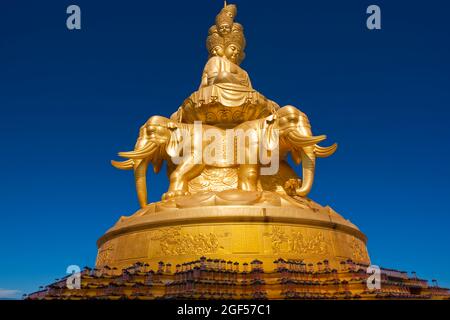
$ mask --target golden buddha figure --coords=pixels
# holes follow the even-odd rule
[[[186,99],[177,112],[172,116],[172,120],[179,122],[192,123],[197,120],[208,124],[226,127],[233,127],[244,121],[254,120],[268,116],[280,108],[278,104],[268,99],[253,88],[248,73],[240,65],[244,59],[246,42],[243,25],[233,21],[237,13],[236,5],[226,5],[216,18],[216,24],[209,29],[206,45],[209,55],[209,59],[205,65],[199,89]]]

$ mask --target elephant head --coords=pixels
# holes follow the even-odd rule
[[[276,117],[277,126],[279,130],[280,144],[280,148],[283,146],[290,152],[295,163],[298,165],[302,162],[302,185],[296,189],[297,196],[306,196],[311,190],[314,180],[316,157],[326,157],[330,156],[336,151],[337,147],[336,143],[329,147],[321,147],[316,144],[326,139],[326,135],[316,136],[312,135],[311,127],[307,116],[296,108],[292,106],[286,106],[278,110]]]
[[[138,139],[134,151],[128,152],[120,152],[118,156],[129,159],[122,162],[114,161],[110,161],[115,168],[123,170],[134,170],[136,187],[139,203],[142,208],[147,207],[147,188],[146,177],[148,165],[152,163],[155,173],[159,173],[164,160],[170,161],[169,154],[173,153],[173,149],[177,147],[175,139],[173,139],[176,126],[167,118],[159,116],[153,116],[141,127]]]

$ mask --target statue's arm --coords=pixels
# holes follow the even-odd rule
[[[224,72],[220,72],[214,79],[213,84],[228,83],[232,83],[241,85],[245,85],[243,83],[236,78],[233,74],[229,72],[223,71]]]
[[[205,72],[203,72],[202,78],[201,82],[200,87],[204,87],[208,86],[208,74]]]
[[[205,66],[202,76],[200,87],[205,87],[210,85],[214,83],[214,79],[216,78],[220,71],[220,61],[215,57],[211,58],[211,60],[210,58]]]
[[[250,77],[249,76],[247,72],[245,71],[246,76],[248,84],[248,86],[250,89],[254,89],[253,88]]]
[[[205,66],[202,77],[200,88],[208,86],[215,84],[226,83],[232,83],[252,88],[248,75],[244,70],[245,76],[243,80],[242,77],[237,77],[231,72],[226,71],[226,68],[223,67],[223,63],[219,57],[212,57]]]

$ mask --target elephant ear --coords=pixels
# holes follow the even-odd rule
[[[170,137],[166,147],[166,151],[169,156],[171,157],[175,157],[179,156],[179,146],[181,142],[182,136],[177,124],[173,123],[174,122],[169,122],[167,125],[168,130],[169,129],[170,133]]]
[[[276,127],[278,123],[276,114],[272,114],[264,120],[263,129],[263,142],[264,146],[267,150],[271,151],[278,147],[279,141],[279,133],[277,127]]]

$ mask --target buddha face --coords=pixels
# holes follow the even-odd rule
[[[224,56],[224,48],[221,46],[215,46],[211,51],[211,56],[220,56],[220,57]]]
[[[230,33],[232,29],[231,25],[227,23],[223,23],[219,26],[218,30],[219,32],[222,36]]]
[[[241,52],[241,48],[235,44],[232,44],[228,45],[225,51],[225,54],[228,59],[232,62],[236,64],[238,64],[240,60]]]

